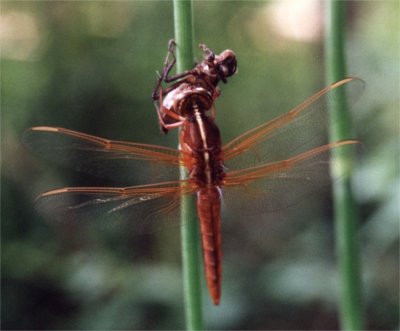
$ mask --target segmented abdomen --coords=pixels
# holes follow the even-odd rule
[[[220,215],[221,207],[220,193],[216,187],[209,188],[203,188],[199,190],[197,200],[197,207],[200,220],[203,254],[204,265],[207,282],[210,294],[213,299],[214,304],[219,304],[221,293],[222,267],[221,231],[220,233],[221,223]]]

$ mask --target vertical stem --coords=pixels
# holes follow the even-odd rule
[[[333,191],[336,231],[336,250],[338,262],[340,282],[340,289],[339,310],[341,329],[346,330],[363,330],[363,324],[361,294],[361,281],[359,265],[359,260],[357,226],[357,207],[351,190],[350,171],[339,174],[339,179],[333,182]],[[326,2],[326,15],[327,21],[325,41],[326,75],[328,84],[346,77],[344,48],[345,30],[345,11],[346,1],[330,0]],[[330,112],[331,116],[330,133],[331,142],[345,139],[350,137],[351,125],[350,116],[347,109],[345,90],[337,91]],[[352,159],[351,149],[343,148],[332,151],[333,164],[346,164],[346,160]]]
[[[181,220],[183,224],[181,233],[184,297],[186,328],[188,330],[203,330],[202,311],[201,285],[200,274],[200,265],[201,261],[200,252],[199,228],[197,220],[196,211],[195,200],[193,196],[186,196],[182,199],[181,208]],[[177,72],[181,72],[193,67],[194,60],[193,53],[193,35],[192,4],[191,0],[174,0],[174,11],[175,39],[177,43]],[[181,169],[181,179],[187,178],[187,174],[183,166]]]

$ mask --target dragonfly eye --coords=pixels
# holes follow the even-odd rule
[[[220,73],[223,77],[229,77],[233,75],[237,72],[237,63],[236,56],[234,52],[230,50],[224,50],[216,59],[218,69]]]

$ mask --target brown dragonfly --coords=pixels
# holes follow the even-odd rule
[[[110,222],[129,221],[134,232],[144,233],[179,223],[180,201],[183,195],[194,195],[197,199],[197,208],[200,225],[206,278],[211,298],[216,305],[220,303],[222,275],[221,224],[221,201],[232,219],[246,215],[246,223],[250,215],[254,216],[286,208],[305,198],[317,189],[324,174],[329,173],[330,150],[358,144],[356,140],[345,140],[326,144],[328,106],[336,100],[334,94],[340,91],[346,93],[348,100],[355,101],[363,90],[364,82],[357,78],[346,78],[323,89],[287,113],[258,126],[223,145],[215,121],[214,102],[221,93],[217,86],[220,81],[226,82],[237,70],[236,55],[229,49],[217,55],[204,45],[200,46],[204,52],[204,60],[192,69],[170,77],[169,73],[175,63],[174,50],[175,44],[171,42],[163,71],[158,80],[153,94],[161,127],[164,132],[177,127],[181,128],[179,149],[139,143],[110,140],[62,128],[42,126],[31,128],[24,133],[23,142],[31,150],[43,157],[56,162],[72,166],[81,171],[105,177],[124,176],[127,185],[139,179],[143,180],[143,184],[123,187],[70,187],[51,190],[40,195],[36,201],[38,209],[51,219],[70,222],[94,219],[98,222]],[[187,179],[179,180],[179,170],[180,166],[185,166],[189,175]],[[165,88],[161,87],[163,82],[173,84]]]

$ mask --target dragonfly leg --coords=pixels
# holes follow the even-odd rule
[[[175,53],[176,43],[172,38],[169,42],[167,55],[164,62],[164,67],[161,74],[157,73],[158,78],[156,82],[156,85],[152,93],[153,100],[159,99],[160,92],[163,90],[161,82],[170,83],[193,74],[195,72],[192,70],[187,70],[181,73],[172,76],[168,75],[176,63],[176,58]],[[168,93],[168,92],[176,87],[171,87],[164,90],[164,94]]]
[[[215,59],[215,53],[209,48],[204,44],[200,44],[199,46],[202,51],[204,52],[206,61],[211,62]]]
[[[163,96],[163,91],[161,88],[159,95],[159,101],[155,103],[156,112],[157,114],[160,126],[162,132],[166,134],[170,129],[176,128],[182,125],[185,120],[185,118],[177,114],[164,106],[163,106],[162,102]],[[173,119],[175,121],[172,123],[166,123],[165,120],[168,116],[169,117]]]

